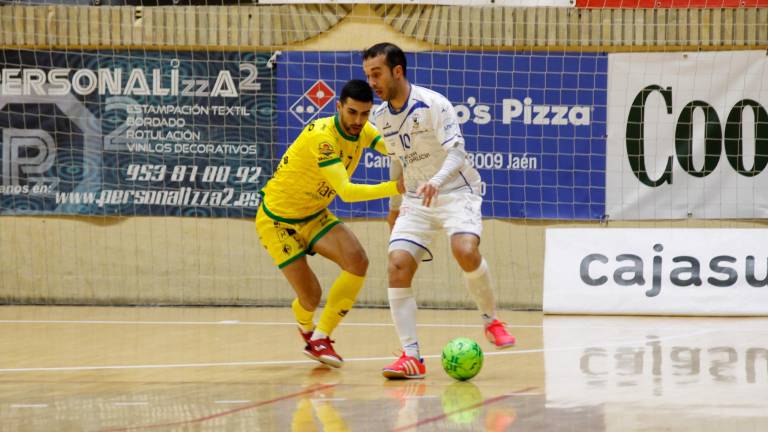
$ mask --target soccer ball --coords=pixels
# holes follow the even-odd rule
[[[447,343],[443,349],[441,358],[443,368],[449,376],[460,381],[468,380],[478,374],[481,369],[483,362],[483,353],[480,347],[474,340],[467,338],[456,338]]]

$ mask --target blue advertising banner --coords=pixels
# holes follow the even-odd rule
[[[0,144],[2,148],[0,170],[0,214],[152,215],[250,217],[255,214],[259,201],[258,191],[272,174],[274,155],[274,70],[268,66],[270,53],[125,51],[99,51],[65,52],[0,50]]]
[[[469,155],[485,182],[483,213],[485,217],[499,218],[572,219],[601,219],[605,212],[606,111],[607,99],[607,55],[596,53],[535,53],[450,51],[408,54],[408,76],[411,82],[442,93],[454,104],[461,123]],[[354,78],[365,79],[360,54],[355,52],[284,52],[278,60],[276,85],[278,118],[278,155],[282,153],[310,120],[335,114],[336,95],[347,80]],[[371,152],[365,155],[353,177],[356,182],[376,183],[388,178],[388,158]],[[386,200],[348,204],[337,199],[331,209],[341,217],[383,217],[386,212]]]

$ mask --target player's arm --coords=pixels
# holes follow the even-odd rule
[[[466,152],[464,146],[464,139],[459,124],[458,118],[452,105],[447,99],[443,99],[442,104],[433,113],[433,124],[436,136],[447,155],[442,166],[429,182],[434,184],[439,188],[447,181],[457,175],[459,171],[462,167],[466,158]]]
[[[317,163],[321,174],[343,200],[347,202],[355,202],[383,198],[399,194],[404,189],[395,180],[372,185],[351,183],[347,171],[342,163],[337,141],[333,136],[322,133],[317,133],[310,138],[308,148]]]
[[[455,146],[447,149],[447,156],[440,169],[428,182],[433,184],[438,188],[442,186],[446,181],[456,175],[463,165],[466,158],[466,152],[460,147]]]
[[[453,107],[446,99],[433,113],[433,128],[437,138],[447,155],[441,167],[429,181],[421,185],[417,190],[417,194],[423,196],[423,205],[429,206],[443,184],[448,180],[454,177],[460,170],[464,164],[466,157],[466,153],[464,149],[464,140],[459,125],[457,116]]]
[[[389,181],[371,185],[367,184],[360,184],[352,183],[349,178],[347,172],[339,158],[320,163],[320,171],[329,184],[334,188],[341,199],[347,202],[354,202],[378,199],[398,195],[404,190],[402,182],[394,181]]]
[[[399,210],[402,200],[402,195],[396,195],[389,198],[389,211],[387,217],[387,221],[390,231],[393,229],[396,220],[399,215]],[[393,156],[390,161],[390,165],[389,172],[391,180],[395,180],[404,181],[403,170],[401,162]]]

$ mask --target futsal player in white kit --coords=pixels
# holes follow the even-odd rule
[[[371,119],[381,133],[389,154],[393,156],[391,173],[394,179],[404,174],[406,190],[401,203],[391,198],[389,221],[392,228],[389,245],[388,272],[389,285],[388,296],[391,314],[404,351],[397,360],[383,369],[383,375],[388,378],[423,378],[426,373],[416,333],[416,316],[417,306],[411,284],[419,262],[431,260],[430,246],[437,231],[443,228],[450,237],[452,254],[463,271],[467,289],[478,306],[485,324],[485,336],[499,348],[514,346],[515,338],[508,333],[503,322],[497,320],[495,296],[489,268],[478,249],[482,228],[480,175],[467,161],[463,138],[456,113],[451,103],[439,93],[411,84],[406,77],[406,59],[402,49],[390,43],[380,43],[363,51],[363,69],[374,92],[385,102],[374,109]]]

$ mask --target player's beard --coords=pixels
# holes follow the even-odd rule
[[[395,98],[399,96],[398,93],[398,87],[394,79],[392,79],[386,87],[386,93],[383,98],[384,99],[388,101],[390,101]]]
[[[355,125],[346,121],[345,116],[342,111],[339,115],[340,122],[345,133],[354,136],[358,136],[362,129],[363,125]]]

